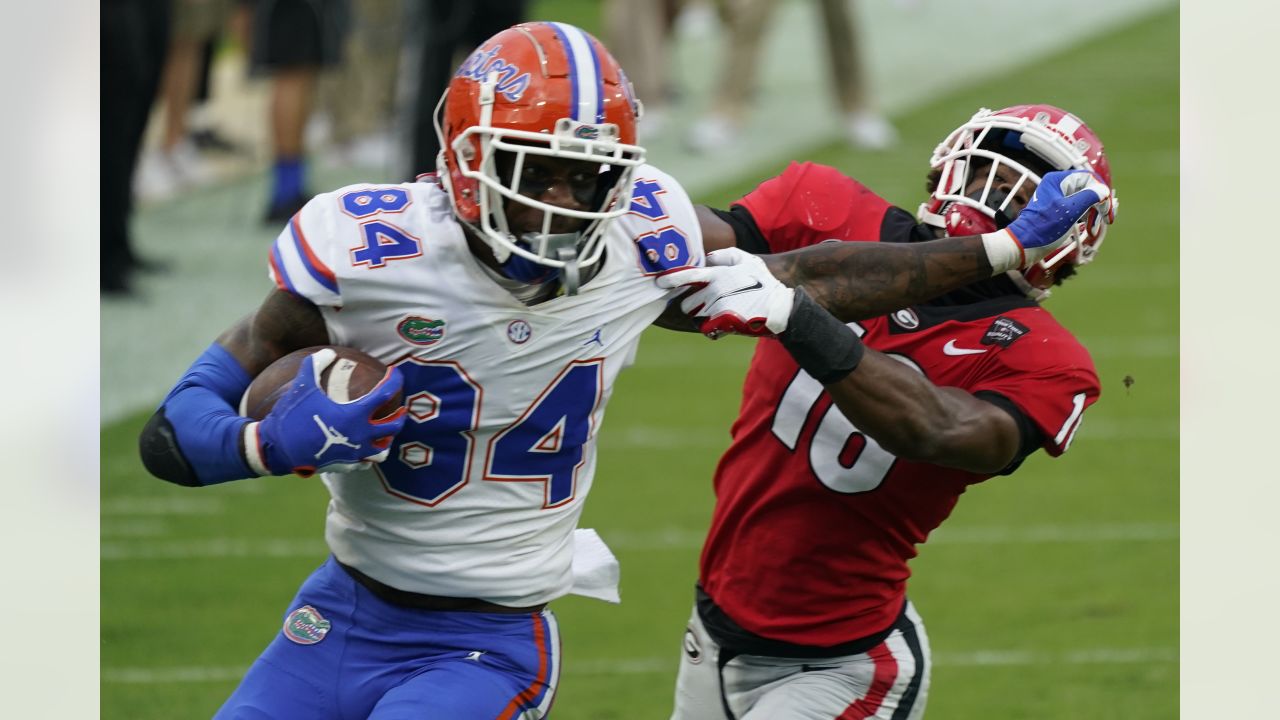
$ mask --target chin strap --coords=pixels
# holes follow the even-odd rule
[[[533,233],[525,233],[518,242],[523,248],[536,252],[541,249],[543,257],[551,257],[564,263],[564,268],[551,267],[534,261],[516,253],[511,253],[500,266],[503,274],[512,279],[527,283],[541,283],[559,277],[566,295],[575,295],[580,287],[580,269],[577,255],[581,232],[544,235]]]
[[[557,258],[566,264],[560,271],[561,280],[565,295],[576,295],[580,285],[580,271],[578,263],[576,248],[561,247],[557,249]]]

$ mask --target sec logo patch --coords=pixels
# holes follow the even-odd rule
[[[528,341],[532,334],[532,329],[528,322],[521,320],[515,320],[507,325],[507,335],[510,341],[517,344],[522,344]]]

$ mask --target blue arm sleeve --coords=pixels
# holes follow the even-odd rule
[[[252,379],[227,350],[216,343],[205,350],[161,403],[160,411],[171,426],[178,450],[195,475],[200,485],[216,484],[230,480],[256,476],[245,460],[241,447],[241,438],[245,425],[253,421],[239,415],[235,408]]]

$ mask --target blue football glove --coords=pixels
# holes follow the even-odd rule
[[[393,368],[373,390],[363,397],[343,404],[332,399],[320,388],[321,373],[337,358],[332,350],[324,349],[304,358],[290,386],[263,420],[250,426],[245,433],[246,456],[251,467],[261,474],[281,475],[294,473],[307,478],[322,468],[331,471],[346,471],[387,459],[392,440],[404,425],[406,412],[403,406],[387,417],[374,419],[373,412],[402,390],[403,378],[398,368]]]
[[[1077,241],[1077,225],[1084,220],[1090,210],[1096,208],[1104,221],[1109,223],[1114,219],[1115,205],[1111,190],[1092,173],[1085,170],[1052,171],[1044,175],[1031,200],[1008,227],[994,233],[983,234],[983,238],[993,269],[999,271],[1029,267],[1065,245]]]

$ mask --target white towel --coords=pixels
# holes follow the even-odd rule
[[[594,529],[579,528],[574,531],[574,551],[572,563],[573,583],[570,593],[597,599],[616,604],[620,602],[619,588],[620,566],[616,558]]]

